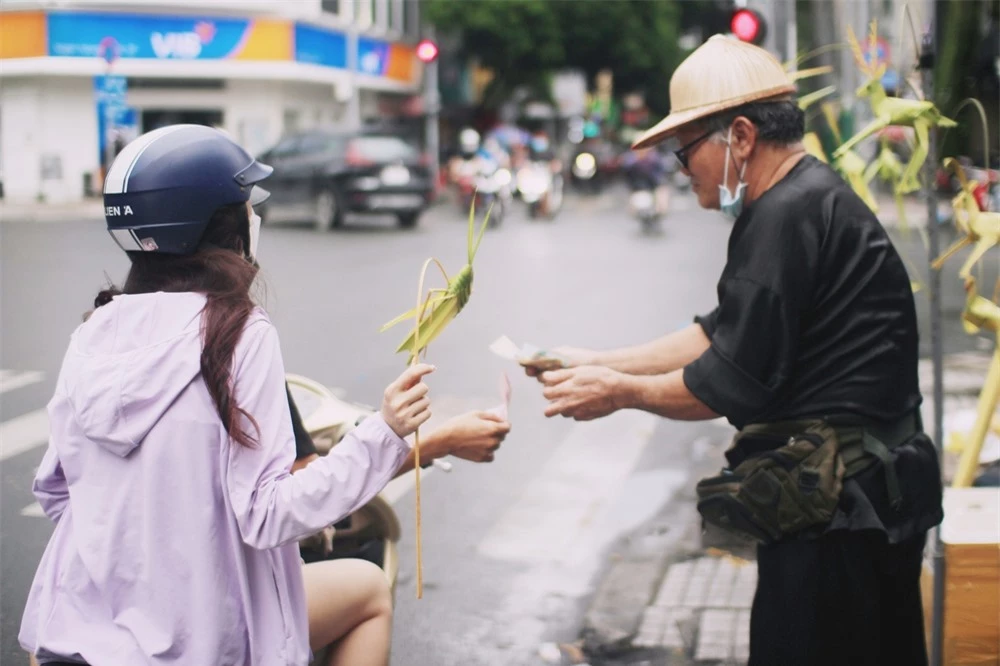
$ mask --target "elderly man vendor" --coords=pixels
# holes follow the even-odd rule
[[[699,510],[706,521],[757,541],[759,580],[751,614],[751,666],[915,666],[927,664],[919,583],[926,532],[942,520],[940,471],[934,447],[922,430],[919,413],[917,322],[909,278],[899,255],[874,214],[836,173],[803,150],[804,116],[793,100],[795,89],[781,65],[762,48],[715,35],[679,65],[670,82],[671,114],[635,142],[640,149],[676,136],[682,147],[676,152],[702,208],[717,209],[734,220],[716,306],[686,328],[643,345],[607,351],[558,348],[565,367],[544,372],[528,367],[528,373],[539,378],[549,405],[545,414],[589,421],[622,409],[641,409],[673,419],[696,420],[725,416],[738,431],[721,474],[698,483]]]

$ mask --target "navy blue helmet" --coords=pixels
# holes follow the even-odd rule
[[[253,206],[264,201],[269,194],[256,184],[271,174],[273,168],[257,161],[223,132],[206,126],[180,124],[165,127],[143,134],[128,144],[115,159],[106,175],[103,198],[108,231],[123,250],[181,254],[189,254],[195,251],[214,212],[222,206],[250,201]]]

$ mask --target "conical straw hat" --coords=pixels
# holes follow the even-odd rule
[[[639,137],[632,148],[646,148],[667,139],[688,123],[749,102],[788,97],[795,92],[795,86],[779,62],[766,49],[722,35],[715,35],[693,52],[677,67],[670,80],[671,113],[659,123]]]

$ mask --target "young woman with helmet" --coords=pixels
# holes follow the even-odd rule
[[[392,603],[382,571],[367,562],[344,560],[302,566],[296,542],[368,503],[406,461],[411,448],[403,439],[430,416],[425,377],[434,368],[421,364],[408,369],[386,389],[380,413],[363,421],[334,451],[290,475],[295,446],[278,337],[265,312],[251,302],[260,221],[251,208],[268,196],[257,184],[272,172],[216,129],[178,124],[147,133],[126,146],[108,171],[104,191],[107,229],[133,262],[122,289],[101,291],[90,318],[73,333],[49,408],[50,442],[35,479],[33,491],[56,526],[33,581],[21,626],[19,641],[41,664],[272,664],[305,666],[315,650],[337,641],[329,663],[382,666],[388,662]]]

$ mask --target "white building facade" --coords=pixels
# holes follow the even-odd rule
[[[75,201],[100,190],[102,172],[125,141],[143,132],[180,121],[211,125],[224,129],[254,155],[264,151],[287,133],[317,126],[357,127],[366,119],[416,106],[422,81],[422,67],[413,49],[420,33],[417,0],[160,0],[145,2],[120,0],[3,0],[0,16],[0,169],[5,199],[13,201]]]

